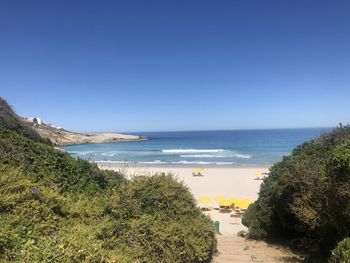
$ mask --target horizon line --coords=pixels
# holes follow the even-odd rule
[[[146,131],[110,131],[92,132],[94,131],[86,132],[81,132],[84,133],[112,133],[131,134],[136,133],[140,134],[145,133],[160,133],[165,132],[163,133],[170,132],[200,132],[221,131],[242,131],[263,130],[273,130],[302,129],[333,129],[337,127],[339,127],[339,125],[335,126],[326,126],[306,127],[292,127],[272,128],[239,128],[219,129],[215,129],[195,130],[176,130]],[[347,125],[342,125],[345,126]]]

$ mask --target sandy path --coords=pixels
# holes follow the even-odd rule
[[[231,236],[224,236],[217,235],[219,255],[214,258],[213,263],[250,263],[254,262],[265,263],[290,262],[302,262],[299,258],[290,251],[274,245],[270,245],[264,242],[260,241],[254,241],[246,240],[243,238]]]

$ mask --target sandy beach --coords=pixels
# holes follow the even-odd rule
[[[150,176],[156,173],[172,173],[189,188],[200,206],[199,199],[203,197],[207,197],[213,199],[216,197],[246,199],[256,200],[262,180],[255,180],[257,173],[266,173],[270,169],[267,167],[210,167],[204,168],[203,176],[192,176],[192,169],[198,167],[152,167],[114,166],[107,165],[109,164],[100,163],[99,166],[103,169],[119,170],[123,172],[129,177],[140,175]],[[236,235],[238,231],[247,229],[241,224],[241,219],[237,218],[232,218],[229,213],[220,213],[214,209],[213,211],[205,212],[214,221],[220,221],[220,232],[224,235]],[[214,200],[209,206],[218,207],[218,203]]]

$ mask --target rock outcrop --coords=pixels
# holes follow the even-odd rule
[[[48,123],[43,122],[40,118],[34,117],[36,118],[25,118],[24,121],[32,125],[32,127],[41,137],[50,139],[51,142],[55,145],[62,146],[67,145],[71,145],[93,143],[120,142],[129,141],[134,141],[147,140],[147,138],[143,136],[131,135],[122,134],[114,133],[104,133],[88,134],[69,131],[66,130],[61,127],[58,127]]]

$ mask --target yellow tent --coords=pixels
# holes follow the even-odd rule
[[[199,173],[204,173],[204,169],[196,168],[197,169],[192,169],[192,173],[198,174]]]
[[[201,203],[203,203],[207,204],[212,202],[212,199],[211,199],[207,197],[203,197],[199,199],[200,204]]]

